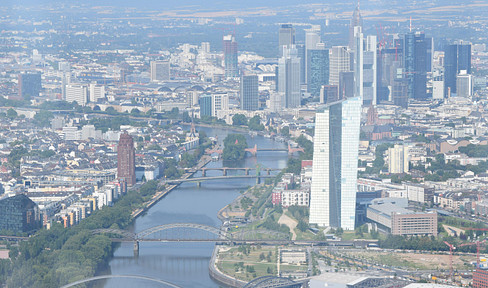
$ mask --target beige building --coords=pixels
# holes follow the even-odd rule
[[[399,173],[397,174],[404,173],[408,173],[409,169],[409,149],[407,146],[401,145],[394,145],[394,147],[388,149],[388,165],[389,173]]]

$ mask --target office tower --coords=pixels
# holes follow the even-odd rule
[[[338,100],[350,98],[355,96],[354,73],[355,72],[341,72],[339,75],[338,96]]]
[[[293,28],[292,24],[282,24],[279,30],[279,57],[283,57],[283,46],[294,45],[295,43],[295,28]]]
[[[340,227],[347,230],[353,230],[355,226],[356,189],[360,126],[362,99],[358,96],[328,104],[316,113],[312,180],[310,204],[310,224],[316,224],[320,226],[335,227]]]
[[[473,79],[472,75],[468,74],[466,70],[461,70],[456,79],[457,95],[459,97],[463,97],[467,98],[472,96],[473,94]]]
[[[259,104],[258,79],[258,75],[241,75],[240,91],[241,109],[250,111],[254,111],[258,109]]]
[[[347,48],[348,47],[342,46],[333,46],[330,50],[330,55],[329,60],[330,58],[329,73],[329,85],[339,85],[339,76],[340,72],[345,72],[350,71],[351,62],[350,59],[350,53]]]
[[[272,112],[279,113],[282,109],[281,101],[282,101],[283,96],[282,94],[284,93],[275,92],[271,92],[270,94],[269,107],[268,107]]]
[[[117,167],[117,175],[118,179],[124,179],[129,187],[136,183],[135,168],[135,151],[133,139],[125,130],[120,136],[120,137],[117,149],[118,166]]]
[[[234,35],[227,35],[223,37],[224,58],[225,78],[234,78],[239,76],[238,65],[238,46]]]
[[[323,46],[322,44],[320,48],[317,48],[317,46],[320,42],[320,28],[319,31],[314,30],[306,32],[305,45],[305,67],[304,67],[306,72],[305,77],[305,83],[309,85],[310,69],[310,57],[309,55],[311,50],[320,49],[325,49],[324,44]]]
[[[306,75],[307,71],[306,70],[306,49],[304,44],[298,44],[296,45],[298,56],[298,57],[300,60],[300,84],[306,84]]]
[[[322,104],[338,101],[339,100],[338,91],[338,86],[336,85],[323,85],[321,88],[319,102]]]
[[[317,49],[307,50],[308,58],[307,75],[308,73],[308,91],[312,97],[316,97],[320,96],[320,90],[323,85],[328,85],[329,81],[329,50],[325,49],[325,45],[321,43],[317,45],[316,48]]]
[[[21,194],[20,194],[0,200],[0,229],[3,231],[10,231],[14,233],[27,233],[32,232],[42,227],[42,215],[38,206],[38,205],[25,195]]]
[[[200,116],[212,116],[212,95],[201,95],[199,99],[200,112]]]
[[[409,150],[407,146],[401,145],[394,145],[394,147],[388,148],[388,169],[389,173],[395,173],[393,174],[402,173],[408,173],[409,169]]]
[[[294,44],[289,46],[283,46],[283,57],[279,59],[278,72],[278,92],[281,92],[283,97],[281,104],[283,108],[295,108],[300,106],[301,97],[300,88],[300,60],[297,56],[297,50]]]
[[[401,48],[395,47],[397,48],[390,48],[382,49],[377,51],[377,95],[377,103],[382,103],[392,101],[392,93],[394,82],[398,77],[398,71],[404,71],[401,69],[403,66],[403,52]]]
[[[358,96],[362,98],[363,96],[363,76],[364,78],[363,62],[364,58],[363,57],[364,43],[362,30],[361,26],[355,26],[354,28],[353,59],[354,85],[354,96]]]
[[[105,97],[105,86],[101,85],[98,85],[94,83],[91,83],[89,87],[89,96],[90,102],[94,102],[94,103],[98,102],[98,99],[104,99]]]
[[[23,99],[28,100],[32,97],[38,97],[42,89],[41,82],[41,74],[39,73],[26,73],[24,74],[19,74],[18,77],[18,85],[19,99]]]
[[[85,106],[87,102],[88,97],[87,87],[83,85],[79,84],[68,84],[70,85],[66,85],[65,91],[66,95],[66,99],[64,99],[68,102],[76,102],[78,105]]]
[[[415,32],[417,33],[410,32],[404,36],[403,48],[404,56],[404,65],[408,86],[408,99],[424,100],[427,99],[427,73],[431,68],[431,55],[428,54],[429,46],[431,50],[432,42],[432,38],[425,37],[425,33]]]
[[[220,118],[218,114],[219,114],[219,111],[224,111],[229,110],[229,98],[227,93],[218,93],[216,94],[212,94],[212,104],[211,102],[212,110],[212,114],[211,116]]]
[[[433,84],[432,91],[433,99],[440,100],[440,99],[444,99],[445,95],[445,84],[444,80],[442,76],[439,76],[434,78],[432,84]]]
[[[210,43],[208,42],[202,42],[201,45],[201,52],[206,54],[210,53]]]
[[[355,27],[361,27],[361,31],[362,30],[363,24],[363,20],[360,13],[359,6],[359,0],[357,3],[356,9],[354,10],[352,18],[350,22],[349,33],[349,42],[348,44],[351,49],[353,49],[355,40],[354,41],[354,37],[355,31],[354,33]]]
[[[151,67],[151,81],[154,82],[162,81],[166,81],[170,80],[170,65],[169,61],[151,61],[150,65]]]
[[[198,105],[199,104],[199,100],[200,92],[198,91],[189,91],[187,95],[187,102],[189,107],[193,107]]]
[[[406,77],[400,77],[396,79],[395,79],[393,84],[392,91],[392,100],[394,104],[395,105],[400,106],[404,108],[408,108],[408,81]],[[400,71],[404,71],[401,68]]]
[[[377,104],[377,45],[376,36],[370,36],[372,35],[366,37],[364,41],[363,62],[363,104],[368,106]]]
[[[471,44],[453,44],[448,46],[445,52],[444,63],[444,69],[445,91],[446,95],[448,94],[457,93],[456,84],[456,78],[457,74],[459,74],[461,70],[466,70],[467,74],[471,74]]]
[[[65,61],[60,61],[58,64],[58,70],[64,72],[70,72],[71,68],[70,63]]]

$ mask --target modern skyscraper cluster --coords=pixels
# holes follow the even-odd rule
[[[447,98],[452,94],[457,93],[457,88],[456,79],[457,75],[461,73],[461,71],[465,71],[465,74],[471,74],[471,44],[467,43],[463,43],[459,44],[452,44],[448,46],[445,52],[444,63],[444,75],[445,91]]]

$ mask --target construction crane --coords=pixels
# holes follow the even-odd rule
[[[450,251],[450,260],[449,258],[450,266],[450,276],[452,282],[453,280],[453,253],[456,248],[455,246],[451,244],[446,241],[443,242],[449,247]]]
[[[480,261],[480,247],[485,244],[486,240],[482,240],[484,241],[478,241],[470,243],[466,243],[459,245],[459,247],[468,246],[476,245],[477,247],[477,268],[479,267]]]

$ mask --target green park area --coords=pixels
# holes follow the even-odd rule
[[[277,275],[278,271],[278,266],[277,264],[279,248],[274,246],[248,245],[244,245],[237,247],[226,247],[220,248],[216,264],[219,270],[227,275],[231,276],[244,281],[249,281],[258,277],[269,275]],[[299,265],[283,264],[280,264],[280,273],[299,272],[306,272],[308,266],[305,264]]]

